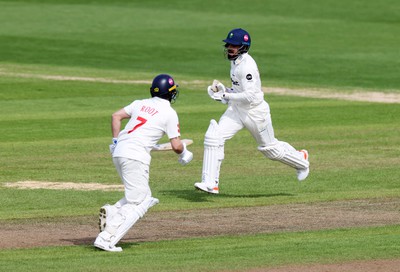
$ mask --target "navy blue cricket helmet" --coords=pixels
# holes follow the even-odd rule
[[[177,90],[178,85],[176,85],[174,80],[170,75],[166,74],[160,74],[155,77],[152,82],[152,86],[150,88],[150,92],[152,97],[159,97],[163,99],[165,99],[171,102],[172,104],[178,97],[179,93],[178,88]]]
[[[225,42],[225,54],[229,60],[234,60],[240,55],[248,52],[250,48],[251,44],[251,39],[249,34],[246,30],[239,28],[237,28],[232,30],[228,33],[227,38],[222,41]],[[241,46],[238,51],[239,52],[235,55],[229,55],[229,50],[226,48],[230,45],[228,44],[239,46]]]

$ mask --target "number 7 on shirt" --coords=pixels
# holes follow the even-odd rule
[[[142,117],[139,116],[135,119],[139,121],[139,123],[132,128],[134,129],[129,130],[128,133],[129,134],[136,130],[138,128],[145,124],[147,121],[148,120]]]

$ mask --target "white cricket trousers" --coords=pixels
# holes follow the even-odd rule
[[[151,191],[149,185],[149,165],[142,163],[142,162],[126,158],[118,157],[114,157],[113,162],[120,177],[125,189],[125,201],[123,199],[119,202],[124,202],[131,204],[139,205],[141,203],[147,198],[151,198]],[[123,205],[124,203],[120,203]]]
[[[229,106],[218,122],[220,134],[224,141],[231,139],[236,133],[245,127],[251,134],[259,146],[265,146],[278,140],[274,137],[274,131],[271,118],[269,106],[267,102],[263,101],[261,104],[251,108],[244,108],[233,104]]]

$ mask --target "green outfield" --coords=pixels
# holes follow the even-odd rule
[[[214,209],[295,205],[327,205],[341,201],[394,202],[393,211],[400,209],[400,108],[398,100],[388,103],[362,102],[280,95],[266,93],[265,97],[270,104],[276,137],[310,152],[311,174],[304,182],[298,183],[293,169],[264,158],[247,131],[242,131],[226,143],[219,196],[206,195],[194,190],[193,184],[201,178],[204,135],[210,120],[219,118],[226,106],[210,100],[205,89],[215,78],[229,84],[229,63],[222,55],[222,40],[231,28],[242,27],[249,31],[253,42],[250,52],[258,63],[264,87],[299,88],[346,94],[356,91],[400,96],[400,3],[394,0],[306,1],[287,0],[281,1],[197,1],[13,0],[0,0],[0,231],[9,231],[9,225],[18,229],[18,223],[34,225],[43,221],[73,218],[95,218],[100,205],[119,200],[123,193],[116,191],[38,190],[9,188],[7,184],[26,180],[114,185],[120,183],[107,150],[111,140],[110,117],[113,112],[134,100],[149,97],[149,82],[159,73],[170,73],[179,85],[180,96],[173,106],[179,114],[182,137],[195,140],[189,148],[194,154],[193,162],[182,168],[173,152],[154,152],[150,173],[151,192],[161,201],[145,216],[150,217],[170,212],[199,212]],[[173,239],[121,243],[125,251],[118,255],[99,251],[90,244],[38,246],[14,249],[0,245],[0,270],[17,271],[240,271],[290,265],[329,264],[357,261],[400,259],[400,219],[386,223],[288,231],[265,231]]]

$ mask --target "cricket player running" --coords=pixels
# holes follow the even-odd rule
[[[178,155],[178,162],[185,165],[192,160],[193,154],[187,150],[185,143],[181,142],[178,117],[176,112],[170,105],[177,99],[179,92],[171,75],[161,74],[154,78],[150,89],[150,93],[152,98],[134,101],[129,105],[113,113],[111,123],[113,139],[110,149],[115,167],[124,185],[125,196],[113,205],[104,205],[100,210],[99,226],[101,231],[94,242],[94,246],[106,251],[119,252],[123,248],[115,246],[128,231],[150,208],[158,203],[158,199],[152,197],[149,185],[149,168],[151,160],[150,151],[165,134],[169,137],[172,148]],[[120,131],[122,119],[129,119],[124,129]]]
[[[295,169],[299,181],[305,180],[309,173],[308,151],[304,150],[298,151],[287,142],[280,141],[275,138],[272,123],[269,105],[264,99],[264,94],[261,88],[261,83],[260,76],[256,62],[248,53],[251,43],[251,39],[249,33],[241,28],[237,28],[229,32],[227,38],[223,40],[225,49],[225,54],[231,65],[230,74],[232,87],[226,88],[223,84],[216,80],[207,89],[209,96],[213,99],[228,105],[227,109],[218,122],[212,119],[205,135],[202,175],[202,181],[194,184],[195,188],[210,193],[215,194],[219,194],[219,177],[221,164],[224,158],[224,145],[225,141],[230,139],[240,130],[244,128],[248,129],[258,145],[258,150],[269,159],[279,161]]]

